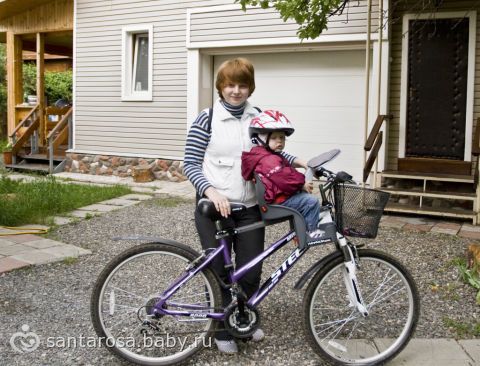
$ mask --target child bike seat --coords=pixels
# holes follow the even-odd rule
[[[297,235],[298,241],[298,246],[301,250],[306,247],[308,242],[306,226],[304,218],[297,210],[287,207],[275,204],[267,204],[264,197],[265,195],[265,188],[259,176],[255,173],[255,184],[256,194],[262,218],[266,225],[270,225],[288,220],[289,220],[291,229],[294,229]]]

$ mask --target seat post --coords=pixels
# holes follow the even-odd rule
[[[223,227],[222,222],[221,220],[217,220],[215,221],[215,225],[217,232],[217,233],[223,231]]]

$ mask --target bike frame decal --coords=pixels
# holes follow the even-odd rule
[[[199,272],[203,270],[217,255],[223,251],[226,245],[226,240],[222,238],[220,245],[212,252],[211,252],[199,266],[183,273],[180,278],[174,281],[173,285],[168,288],[162,295],[160,301],[155,304],[154,308],[154,312],[161,314],[176,316],[191,316],[192,312],[165,309],[164,306],[168,299],[170,297],[182,286]],[[224,313],[207,313],[205,317],[223,321]],[[184,305],[176,303],[170,304],[179,306],[182,305],[181,307],[194,309],[198,311],[201,307],[194,308],[193,304]]]
[[[253,307],[257,306],[268,294],[281,280],[285,275],[293,266],[296,262],[308,249],[308,247],[302,249],[296,248],[290,255],[277,269],[270,277],[267,281],[265,281],[252,297],[248,300],[247,304]]]

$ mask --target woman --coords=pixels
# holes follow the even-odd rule
[[[241,155],[243,151],[249,151],[252,146],[248,131],[250,120],[260,112],[247,101],[255,89],[253,65],[245,58],[235,58],[224,62],[219,68],[215,85],[219,96],[213,106],[211,116],[208,109],[202,111],[193,123],[187,137],[184,164],[184,171],[196,189],[198,197],[206,197],[211,200],[224,218],[225,226],[243,226],[262,220],[256,200],[253,182],[243,180],[241,173]],[[241,267],[263,251],[264,243],[264,228],[237,235],[230,247],[236,252],[236,268]],[[195,222],[203,249],[215,247],[217,243],[215,239],[215,226],[212,221],[204,217],[196,209]],[[261,263],[250,271],[239,283],[248,298],[259,288],[261,273]],[[234,338],[225,330],[215,333],[215,342],[221,352],[232,353],[239,352]],[[223,281],[227,283],[227,276],[222,257],[217,257],[211,266]],[[248,207],[247,211],[230,215],[230,201],[243,203]],[[295,167],[306,167],[305,163],[287,154],[283,154]],[[223,306],[227,306],[232,300],[229,290],[222,290]],[[264,333],[260,328],[252,336],[252,341],[261,341],[264,337]]]

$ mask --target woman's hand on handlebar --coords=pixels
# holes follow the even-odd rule
[[[205,190],[205,194],[209,200],[210,199],[214,204],[216,209],[222,216],[226,218],[230,215],[231,211],[230,203],[226,196],[223,195],[218,192],[215,188],[211,187],[210,187]]]

